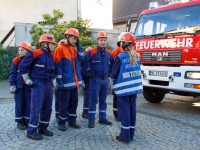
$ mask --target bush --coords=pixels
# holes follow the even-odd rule
[[[16,56],[14,55],[16,51],[17,50],[8,50],[8,48],[4,48],[0,43],[0,78],[1,80],[8,79],[9,74],[11,66],[11,63],[12,59]]]

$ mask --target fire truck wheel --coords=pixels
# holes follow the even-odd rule
[[[143,87],[143,95],[145,99],[149,102],[153,103],[157,103],[161,102],[164,98],[165,97],[165,93],[158,90],[147,87]]]

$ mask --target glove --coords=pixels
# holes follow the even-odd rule
[[[56,90],[58,87],[58,85],[55,78],[53,81],[53,90]]]
[[[16,86],[10,86],[10,92],[11,94],[15,94],[16,90],[17,90]]]
[[[59,89],[63,89],[64,87],[64,85],[62,84],[60,85],[58,85],[57,88]]]
[[[86,86],[84,82],[82,85],[83,90],[86,89]]]
[[[27,72],[26,74],[22,74],[22,76],[24,80],[27,85],[32,85],[33,83],[28,74]]]
[[[80,42],[78,38],[76,44],[75,42],[76,47],[79,47],[80,46]]]

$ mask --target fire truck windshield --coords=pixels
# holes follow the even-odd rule
[[[139,19],[134,33],[137,38],[142,37],[154,35],[160,35],[160,33],[163,33],[169,31],[176,30],[182,28],[184,28],[190,26],[196,26],[200,25],[200,16],[198,13],[200,9],[200,5],[192,5],[194,6],[190,6],[172,9],[148,14],[141,15]]]

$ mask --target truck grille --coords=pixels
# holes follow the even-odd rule
[[[182,52],[181,50],[178,50],[174,51],[161,51],[163,52],[154,51],[146,52],[148,51],[142,52],[142,61],[145,62],[181,62],[182,60]]]

